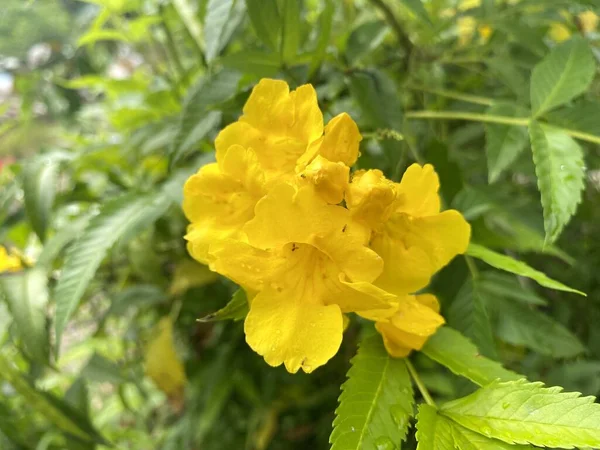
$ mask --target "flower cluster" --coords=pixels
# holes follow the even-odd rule
[[[440,212],[439,180],[431,165],[410,165],[400,183],[391,182],[378,170],[349,172],[359,156],[359,143],[362,138],[354,121],[345,113],[335,116],[325,127],[314,87],[305,84],[292,92],[284,81],[263,79],[253,90],[238,121],[222,130],[215,141],[217,162],[203,167],[184,186],[184,211],[190,223],[186,237],[190,254],[197,260],[242,286],[248,294],[250,309],[244,324],[247,343],[272,366],[283,364],[293,374],[301,368],[307,373],[326,363],[337,351],[341,343],[346,313],[352,312],[375,322],[391,355],[400,357],[420,348],[443,322],[436,297],[428,294],[413,295],[428,285],[432,275],[468,246],[470,226],[456,210]]]

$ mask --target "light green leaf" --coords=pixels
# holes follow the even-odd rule
[[[17,331],[28,355],[38,362],[44,364],[48,363],[49,340],[46,325],[46,308],[48,301],[48,282],[44,272],[36,269],[30,269],[22,272],[0,277],[0,293],[5,297],[17,327]]]
[[[220,61],[223,66],[230,69],[235,69],[247,74],[251,74],[260,77],[273,77],[278,73],[280,66],[280,60],[277,53],[249,50],[243,51],[227,55],[221,58]]]
[[[174,0],[171,2],[181,21],[192,38],[197,48],[200,52],[204,52],[204,43],[201,23],[200,23],[192,5],[189,0]]]
[[[542,382],[531,383],[524,380],[508,382],[496,381],[468,396],[448,403],[441,407],[442,414],[471,430],[510,444],[532,444],[538,446],[559,448],[588,447],[596,448],[600,446],[600,404],[594,403],[594,397],[580,397],[580,393],[563,393],[560,387],[545,388]]]
[[[537,117],[552,109],[565,103],[588,90],[596,71],[596,65],[594,57],[586,40],[580,37],[573,37],[572,39],[556,46],[534,69],[532,74],[530,91],[533,117]]]
[[[170,150],[171,158],[170,163],[172,167],[183,155],[185,150],[192,147],[197,141],[198,136],[206,133],[209,126],[216,123],[217,115],[208,113],[211,109],[233,96],[237,92],[237,88],[241,75],[236,72],[225,70],[212,75],[205,76],[192,86],[186,95],[178,126],[178,130]]]
[[[597,117],[600,117],[600,102],[584,99],[571,106],[559,109],[546,114],[547,122],[552,125],[556,125],[563,128],[574,130],[593,135],[600,136],[600,122]]]
[[[527,347],[541,354],[551,356],[555,358],[569,358],[585,352],[585,348],[578,338],[560,323],[543,313],[522,304],[513,302],[504,298],[497,298],[488,304],[498,312],[498,321],[496,332],[500,339],[513,345]]]
[[[89,283],[109,250],[117,241],[125,236],[130,237],[132,233],[141,228],[149,226],[161,215],[166,211],[171,202],[164,193],[143,196],[133,193],[108,202],[103,206],[99,214],[91,220],[84,232],[68,250],[64,266],[56,287],[54,295],[56,303],[55,328],[58,354],[62,333],[71,316],[77,307]]]
[[[298,51],[300,43],[300,23],[301,12],[299,0],[283,0],[282,5],[281,18],[282,16],[281,45],[281,60],[287,64],[293,63]]]
[[[94,353],[85,366],[81,370],[80,376],[90,381],[101,382],[101,383],[106,382],[117,385],[127,381],[116,364],[98,353]]]
[[[473,341],[483,355],[493,359],[497,359],[497,353],[494,338],[491,332],[491,325],[486,306],[486,303],[482,295],[477,278],[475,279],[466,281],[449,308],[447,318],[450,325],[461,332],[467,337]]]
[[[481,260],[495,268],[518,275],[530,278],[542,286],[552,289],[568,292],[576,293],[585,296],[586,294],[580,291],[571,288],[561,283],[550,278],[543,273],[534,269],[525,263],[508,256],[495,252],[484,247],[474,243],[470,243],[466,254]]]
[[[175,162],[182,156],[194,149],[208,134],[211,130],[216,129],[221,122],[222,114],[220,111],[207,111],[199,117],[196,124],[185,138],[180,147],[178,152],[173,155]]]
[[[88,215],[82,215],[72,222],[62,227],[52,236],[46,241],[36,262],[36,266],[50,268],[63,249],[67,245],[79,236],[83,229],[88,225],[90,218]]]
[[[486,149],[489,183],[495,183],[503,171],[510,167],[527,146],[528,142],[528,133],[525,127],[489,123],[485,125],[486,133]],[[528,115],[525,110],[515,105],[507,104],[497,104],[488,109],[487,114],[500,116],[513,117],[522,117]]]
[[[231,319],[238,321],[245,318],[249,310],[248,300],[244,290],[240,288],[234,294],[232,298],[225,307],[205,317],[198,319],[201,322],[208,322]]]
[[[204,28],[205,52],[206,61],[210,63],[222,50],[227,44],[233,33],[239,24],[245,10],[244,3],[242,0],[209,0],[206,9]]]
[[[523,377],[502,367],[500,363],[486,358],[482,356],[475,345],[458,331],[446,326],[439,329],[427,342],[421,351],[430,358],[446,367],[454,373],[467,378],[480,386],[487,384],[494,380],[498,379],[507,381],[519,379]]]
[[[253,27],[259,39],[272,50],[278,50],[279,37],[280,35],[281,20],[276,0],[246,0],[246,5],[248,10],[248,14]]]
[[[46,232],[50,219],[50,215],[54,201],[58,174],[58,165],[50,160],[42,158],[38,158],[25,165],[23,176],[23,190],[24,194],[25,208],[33,229],[42,242],[45,240]]]
[[[86,442],[96,442],[100,444],[108,444],[103,438],[94,428],[88,419],[78,411],[67,403],[46,392],[37,390],[12,364],[7,358],[0,353],[0,378],[9,383],[26,401],[26,403],[32,410],[41,415],[65,433],[78,438]]]
[[[529,449],[533,450],[533,447],[526,445],[511,445],[496,439],[490,438],[479,433],[474,432],[442,416],[443,419],[448,421],[452,431],[452,434],[456,448],[460,450],[524,450]]]
[[[488,301],[488,305],[497,298],[510,299],[525,304],[542,306],[547,305],[547,301],[541,297],[534,291],[522,284],[516,276],[505,273],[493,271],[487,271],[480,274],[478,281],[478,285],[482,296]]]
[[[90,44],[94,44],[99,41],[117,41],[128,42],[129,40],[127,36],[123,33],[117,30],[103,29],[91,29],[78,39],[77,46],[82,46]]]
[[[585,170],[583,158],[583,152],[579,144],[563,131],[543,126],[534,121],[530,125],[529,129],[533,156],[544,215],[544,227],[546,235],[545,243],[553,243],[559,236],[564,227],[575,212],[581,200],[582,192],[585,186]]]
[[[370,333],[363,338],[356,356],[352,360],[352,366],[348,373],[348,379],[343,385],[332,433],[330,437],[331,450],[375,450],[379,448],[392,448],[399,445],[406,436],[409,420],[413,413],[414,397],[410,379],[406,365],[402,359],[390,358],[383,345],[381,335],[374,333]]]
[[[432,23],[431,19],[426,9],[423,4],[422,0],[402,0],[402,3],[409,9],[419,18],[423,21],[429,24],[433,24]]]
[[[417,425],[416,438],[418,442],[417,450],[455,450],[454,440],[452,434],[451,424],[449,420],[438,414],[435,407],[422,403],[419,407],[419,412],[417,416]]]

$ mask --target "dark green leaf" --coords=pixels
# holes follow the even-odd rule
[[[275,53],[268,53],[260,51],[248,50],[228,55],[220,59],[224,67],[241,71],[245,73],[254,75],[258,77],[272,77],[276,75],[280,67],[279,55]]]
[[[419,412],[417,416],[417,426],[416,438],[418,442],[417,450],[455,450],[455,446],[452,434],[451,422],[443,416],[439,415],[435,407],[425,404],[419,405]]]
[[[90,381],[101,382],[107,382],[113,384],[120,384],[127,381],[116,364],[98,353],[94,353],[87,363],[81,371],[81,376]]]
[[[524,282],[520,282],[516,276],[504,273],[493,271],[487,271],[480,274],[477,283],[482,296],[486,299],[488,306],[490,301],[494,302],[496,298],[501,298],[509,300],[513,300],[524,304],[542,306],[546,305],[547,301],[541,297],[534,291],[526,286]]]
[[[208,322],[231,319],[238,321],[245,318],[249,310],[248,302],[245,291],[242,289],[238,289],[235,293],[230,301],[226,306],[214,313],[202,318],[198,319],[201,322]]]
[[[206,8],[206,12],[204,28],[205,52],[206,61],[210,63],[221,51],[225,47],[243,16],[244,10],[244,0],[209,0]]]
[[[533,156],[544,215],[544,227],[546,234],[546,243],[553,243],[558,237],[576,210],[581,198],[585,180],[585,171],[582,148],[572,138],[563,131],[543,126],[534,121],[529,126]]]
[[[475,346],[465,337],[457,331],[446,326],[439,329],[427,342],[421,351],[430,358],[446,367],[456,374],[467,378],[481,386],[489,383],[496,379],[506,380],[504,381],[515,380],[523,377],[515,373],[504,368],[497,362],[483,357]]]
[[[335,11],[334,0],[325,0],[325,6],[319,18],[319,33],[316,47],[313,53],[313,56],[309,73],[309,80],[315,74],[325,57],[330,40],[332,31],[333,20]]]
[[[600,120],[597,119],[600,117],[600,102],[585,99],[569,107],[563,108],[551,112],[546,115],[548,123],[564,128],[578,131],[596,136],[600,136]]]
[[[356,63],[363,57],[372,54],[374,50],[380,47],[382,42],[390,31],[385,22],[378,20],[374,20],[362,24],[352,31],[349,37],[346,46],[346,53],[348,60],[352,63]]]
[[[289,64],[293,62],[297,54],[300,43],[300,23],[301,11],[299,3],[299,0],[282,0],[282,6],[281,17],[282,21],[281,40],[281,58],[284,63]]]
[[[33,229],[43,242],[46,236],[46,231],[49,225],[50,215],[54,201],[58,174],[58,165],[48,159],[41,158],[32,161],[25,166],[23,177],[23,186],[25,205],[26,210]]]
[[[281,24],[281,20],[276,0],[246,0],[246,4],[248,9],[248,14],[253,27],[260,40],[272,50],[277,50],[278,46]]]
[[[413,392],[408,371],[403,360],[390,357],[384,347],[381,336],[375,333],[370,333],[363,338],[357,354],[352,360],[352,366],[348,373],[348,379],[343,385],[334,423],[334,429],[330,437],[331,450],[355,450],[386,448],[399,444],[406,436],[410,418],[413,413]]]
[[[426,9],[423,4],[422,0],[402,0],[402,3],[414,13],[418,17],[423,21],[429,24],[433,24],[432,23],[431,19]]]

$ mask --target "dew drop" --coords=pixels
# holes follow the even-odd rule
[[[383,436],[382,436],[378,438],[374,441],[377,450],[395,450],[396,448],[395,444],[387,437]]]
[[[354,426],[352,426],[351,429],[352,432],[355,432],[356,430]]]
[[[560,165],[560,170],[564,170],[566,166],[563,164]]]
[[[407,424],[408,414],[405,413],[404,409],[400,408],[396,408],[392,407],[390,413],[391,411],[392,418],[394,422],[400,429],[404,429],[405,428]]]

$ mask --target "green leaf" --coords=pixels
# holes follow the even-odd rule
[[[185,150],[194,146],[202,134],[207,134],[209,126],[217,122],[215,114],[208,114],[211,109],[233,96],[237,91],[240,74],[233,71],[224,70],[213,75],[209,75],[200,79],[195,85],[191,87],[186,96],[180,118],[177,132],[170,149],[170,164],[172,168],[183,155]]]
[[[417,450],[455,450],[454,440],[452,434],[451,421],[438,414],[436,408],[426,404],[419,405],[419,411],[417,417],[417,425],[416,438],[418,442]]]
[[[166,211],[171,202],[165,194],[151,194],[142,196],[134,193],[109,201],[105,204],[98,215],[92,219],[83,233],[69,249],[67,253],[65,263],[54,293],[56,305],[55,326],[57,349],[57,354],[60,346],[60,341],[64,328],[78,305],[88,285],[109,249],[120,239],[143,227],[149,226],[161,215]]]
[[[426,9],[423,4],[422,0],[402,0],[402,3],[409,9],[419,18],[423,21],[431,25],[432,23],[431,19]]]
[[[458,330],[474,342],[484,356],[494,359],[497,359],[496,345],[491,330],[491,325],[486,306],[477,279],[467,280],[452,303],[448,311],[448,323],[454,328]]]
[[[490,302],[494,302],[496,298],[510,299],[524,304],[531,305],[543,306],[547,305],[547,301],[541,297],[534,291],[522,284],[517,277],[506,273],[491,271],[481,272],[478,281],[478,285],[482,296],[487,299],[489,306]]]
[[[43,271],[35,269],[31,269],[12,275],[7,275],[0,277],[0,292],[6,299],[17,327],[17,331],[28,355],[38,362],[44,364],[48,363],[49,340],[46,325],[46,309],[48,301],[47,277]]]
[[[248,14],[252,25],[259,39],[272,50],[278,50],[279,35],[280,35],[281,20],[276,0],[246,0],[246,5],[248,10]]]
[[[244,2],[241,0],[209,0],[206,9],[205,23],[204,27],[205,55],[206,59],[209,63],[221,52],[228,42],[235,29],[240,22],[244,12]]]
[[[42,415],[49,421],[61,430],[69,435],[76,437],[87,442],[96,442],[99,444],[107,444],[103,437],[95,430],[93,426],[87,418],[69,404],[46,392],[37,390],[5,357],[4,355],[0,354],[0,378],[9,383],[25,400],[30,409]]]
[[[197,320],[201,322],[208,322],[231,319],[238,321],[245,318],[249,310],[248,300],[244,290],[240,288],[234,294],[232,298],[226,306],[216,312]]]
[[[421,351],[430,358],[446,367],[454,373],[467,378],[480,386],[487,384],[497,379],[506,381],[519,379],[523,377],[502,367],[500,363],[486,358],[481,355],[476,346],[472,344],[470,340],[457,331],[446,326],[439,329],[427,342]]]
[[[250,50],[245,50],[240,52],[234,53],[220,58],[220,61],[226,68],[238,70],[244,73],[254,75],[258,77],[273,77],[278,73],[280,66],[279,54]]]
[[[546,116],[548,123],[564,128],[577,131],[597,136],[600,136],[600,121],[596,118],[600,117],[600,102],[584,99],[572,106],[556,110],[549,113]]]
[[[497,298],[488,304],[498,312],[498,321],[496,332],[500,339],[513,345],[527,347],[541,354],[551,356],[555,358],[569,358],[585,352],[585,348],[578,338],[560,323],[543,313],[522,304],[501,298]]]
[[[116,364],[98,353],[94,353],[87,363],[81,371],[80,376],[90,381],[101,382],[101,383],[106,382],[116,385],[123,383],[127,381]]]
[[[563,363],[554,367],[544,376],[544,380],[550,385],[555,385],[562,386],[567,390],[572,390],[584,393],[590,395],[597,394],[600,390],[600,361],[595,361],[580,360],[576,361]]]
[[[361,58],[372,54],[378,48],[380,48],[382,43],[391,30],[383,20],[374,20],[361,24],[353,30],[348,39],[346,46],[346,55],[348,60],[351,64],[355,64],[361,60]]]
[[[160,288],[154,285],[147,285],[139,284],[120,291],[112,300],[111,305],[106,315],[120,316],[126,313],[130,308],[137,309],[158,305],[167,301],[168,297]]]
[[[297,54],[300,43],[300,23],[301,12],[299,0],[283,0],[281,15],[282,20],[281,41],[281,60],[285,63],[289,64],[293,62]]]
[[[574,37],[568,41],[558,45],[534,68],[531,78],[531,100],[533,117],[537,117],[554,108],[563,104],[587,91],[594,77],[596,70],[596,63],[593,55],[586,40],[580,37]]]
[[[350,80],[350,89],[353,96],[360,108],[366,122],[374,128],[389,128],[398,131],[402,131],[402,118],[403,120],[402,108],[397,90],[392,79],[380,71],[374,70],[367,72],[356,72],[351,75]]]
[[[578,205],[581,201],[582,192],[585,186],[585,170],[583,158],[583,152],[579,144],[563,131],[543,126],[534,121],[530,125],[529,129],[534,162],[544,215],[544,227],[546,235],[546,243],[553,243],[559,236],[565,226],[576,211]]]
[[[527,129],[523,127],[490,123],[485,125],[486,133],[486,149],[489,183],[495,183],[503,171],[510,167],[527,146],[528,142],[528,136]],[[528,115],[525,110],[515,105],[507,104],[497,104],[488,109],[487,114],[500,116],[513,117],[522,117]]]
[[[50,160],[40,158],[32,161],[25,166],[23,176],[23,190],[24,194],[25,208],[33,229],[41,241],[45,241],[46,233],[55,196],[58,173],[58,165]]]
[[[496,381],[468,396],[448,403],[441,407],[442,413],[456,422],[469,429],[510,444],[532,444],[538,446],[569,448],[576,447],[589,447],[596,448],[600,446],[600,404],[594,403],[594,397],[580,397],[580,393],[563,393],[560,387],[545,388],[542,382],[531,383],[524,380],[508,382]]]
[[[316,47],[314,51],[309,72],[309,80],[315,74],[325,58],[328,44],[329,46],[332,30],[333,20],[335,12],[335,6],[333,0],[325,0],[325,6],[319,18],[319,32]]]
[[[178,152],[173,155],[174,161],[176,162],[184,155],[192,150],[209,134],[211,130],[216,129],[221,122],[222,114],[220,111],[208,111],[198,117],[198,118],[196,123],[182,142]]]
[[[493,439],[467,429],[444,417],[444,420],[448,420],[456,448],[460,450],[524,450],[529,449],[533,450],[533,447],[520,445],[510,445],[497,439]]]
[[[100,41],[115,41],[128,42],[129,40],[127,36],[123,33],[119,31],[115,30],[105,29],[91,29],[82,36],[79,39],[77,43],[78,47],[90,44],[94,44]]]
[[[90,219],[89,215],[83,215],[72,222],[60,228],[57,232],[46,241],[36,262],[36,267],[45,267],[50,268],[63,249],[71,242],[78,237],[88,224]]]
[[[390,357],[384,347],[381,336],[376,333],[370,333],[362,339],[357,355],[352,359],[352,366],[348,373],[348,379],[342,386],[342,393],[339,399],[340,404],[336,410],[336,417],[333,423],[334,428],[330,438],[331,450],[362,450],[384,448],[391,448],[398,445],[406,436],[410,418],[413,413],[414,396],[408,371],[403,360]]]
[[[518,275],[530,278],[542,286],[552,289],[568,292],[576,293],[580,295],[587,296],[583,292],[576,290],[550,278],[543,273],[534,269],[525,263],[508,256],[495,252],[484,247],[474,243],[470,243],[466,254],[481,260],[495,268]]]

